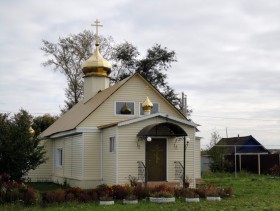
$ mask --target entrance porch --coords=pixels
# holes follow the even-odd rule
[[[180,186],[180,182],[184,184],[183,180],[185,177],[185,159],[186,141],[185,137],[188,136],[184,129],[177,125],[173,123],[167,122],[163,122],[165,123],[160,123],[149,125],[140,130],[137,136],[141,140],[145,141],[145,161],[138,161],[138,179],[143,181],[146,185],[153,186],[168,183],[173,186]],[[170,166],[171,160],[175,169],[175,176],[173,175],[171,176],[172,180],[170,182],[169,178],[168,173]],[[169,151],[173,152],[176,144],[176,148],[177,160],[172,159],[169,158]],[[183,146],[182,143],[178,149],[176,143],[179,139],[185,144]],[[174,145],[169,142],[174,142]],[[179,156],[181,159],[178,160]]]

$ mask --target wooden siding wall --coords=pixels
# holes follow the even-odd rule
[[[117,141],[117,128],[115,127],[110,127],[112,128],[105,129],[103,130],[102,139],[103,137],[102,144],[103,157],[102,164],[102,171],[103,180],[102,182],[106,184],[115,184],[116,182],[116,152],[109,152],[110,142],[110,137],[116,137],[115,141]]]
[[[84,136],[84,179],[87,180],[99,180],[101,176],[100,173],[100,133],[85,133]]]
[[[195,166],[196,172],[196,178],[200,179],[201,177],[201,158],[200,143],[200,139],[196,139],[195,144],[196,144],[195,147],[196,157],[195,155],[196,159],[196,168]]]
[[[81,123],[78,127],[94,127],[115,122],[121,121],[132,118],[138,117],[140,116],[139,109],[140,103],[144,102],[147,95],[152,102],[159,103],[159,112],[168,114],[175,117],[182,118],[182,117],[174,107],[169,105],[166,101],[140,78],[141,77],[136,76],[130,80],[125,84],[116,92],[105,102],[93,113]],[[115,115],[115,101],[125,101],[134,102],[135,108],[135,114],[127,116],[125,115]]]
[[[82,179],[83,175],[83,148],[84,148],[82,135],[76,135],[74,136],[73,136],[62,138],[55,139],[54,144],[54,176],[66,178],[78,179]],[[62,153],[63,158],[62,167],[58,167],[56,162],[57,158],[57,150],[58,148],[62,148],[63,152]]]
[[[49,181],[51,180],[52,171],[53,161],[53,154],[52,145],[52,141],[48,140],[44,140],[39,144],[44,145],[44,149],[46,150],[46,155],[47,161],[39,166],[34,170],[31,170],[26,177],[27,178],[31,179],[32,182]]]

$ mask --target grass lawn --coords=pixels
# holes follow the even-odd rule
[[[155,204],[145,200],[141,201],[138,205],[122,205],[120,201],[114,202],[117,204],[110,206],[99,206],[97,202],[85,204],[79,203],[75,203],[60,205],[54,205],[44,208],[39,206],[31,207],[23,207],[19,205],[1,205],[0,210],[46,210],[44,211],[53,210],[125,210],[137,210],[141,211],[148,210],[176,210],[180,211],[187,210],[224,210],[228,211],[233,210],[247,211],[256,210],[280,210],[280,178],[273,178],[269,176],[260,176],[243,173],[238,175],[236,180],[232,174],[212,174],[204,175],[203,178],[206,183],[213,183],[224,187],[231,186],[233,187],[234,197],[227,199],[222,199],[222,201],[207,201],[203,199],[198,203],[187,203],[182,199],[176,199],[176,202],[172,204]],[[39,189],[43,191],[47,189]]]

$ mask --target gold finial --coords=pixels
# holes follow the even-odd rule
[[[29,128],[29,132],[32,138],[35,136],[35,132],[33,128],[30,126]]]
[[[142,108],[144,112],[145,115],[150,114],[153,107],[153,104],[147,96],[146,99],[142,104]]]
[[[96,26],[96,32],[95,37],[96,35],[96,41],[95,45],[98,46],[99,46],[99,40],[98,31],[98,27],[102,27],[104,25],[100,25],[100,21],[97,19],[96,18],[95,24],[91,24],[91,26]]]

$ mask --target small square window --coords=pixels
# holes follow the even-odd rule
[[[116,102],[115,109],[116,107],[116,114],[119,115],[134,115],[134,102]]]
[[[115,137],[110,137],[110,144],[109,142],[110,145],[109,152],[115,152]]]
[[[62,148],[58,148],[57,151],[57,156],[56,163],[58,167],[62,167],[63,161],[63,152]]]

